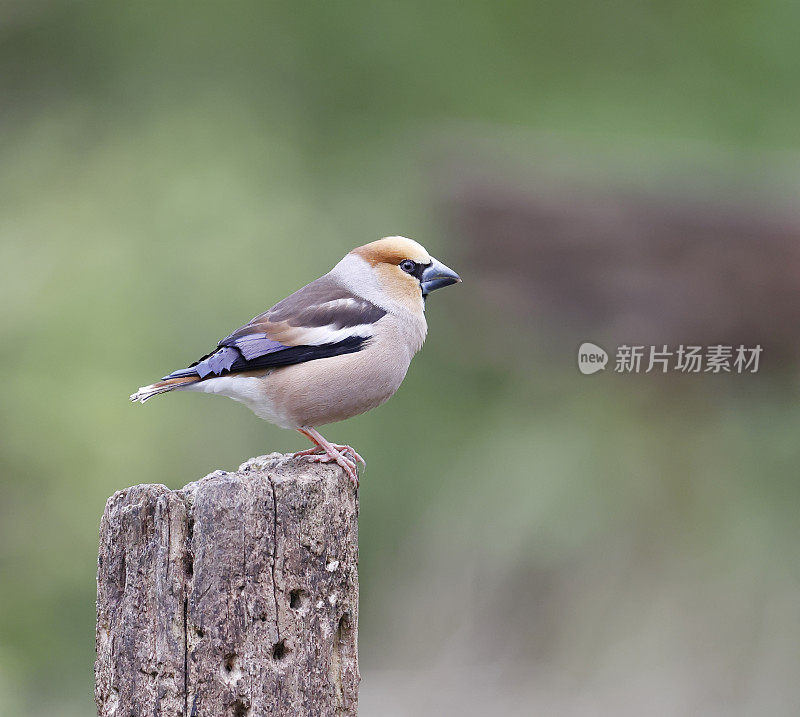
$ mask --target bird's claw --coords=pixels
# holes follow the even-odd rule
[[[333,448],[341,454],[349,452],[354,457],[355,461],[360,462],[366,469],[366,461],[355,449],[348,445],[331,444]],[[321,455],[319,454],[327,455],[322,448],[315,446],[315,447],[293,453],[293,457],[299,457]]]
[[[355,449],[348,445],[332,444],[334,448],[338,451],[343,454],[348,452],[354,457],[355,461],[360,462],[366,469],[366,461]]]
[[[335,462],[342,467],[355,487],[358,488],[359,484],[357,465],[355,461],[348,458],[343,452],[338,452],[343,448],[349,450],[359,460],[363,463],[363,459],[354,451],[350,447],[331,444],[336,450],[335,454],[324,452],[319,448],[309,449],[295,453],[293,457],[307,457],[310,462],[326,463]]]
[[[292,456],[293,458],[297,458],[316,455],[323,452],[321,448],[315,446],[311,448],[295,452]]]

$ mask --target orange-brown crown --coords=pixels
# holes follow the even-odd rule
[[[360,256],[373,266],[383,263],[393,265],[398,265],[405,260],[410,260],[424,264],[428,263],[432,260],[425,248],[415,241],[401,236],[393,236],[380,239],[356,248],[350,252]]]

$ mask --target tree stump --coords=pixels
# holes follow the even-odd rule
[[[359,675],[357,657],[358,594],[357,493],[340,467],[274,454],[248,460],[236,473],[218,471],[175,492],[162,485],[140,485],[115,493],[107,502],[101,524],[98,563],[95,686],[96,703],[100,717],[233,717],[277,715],[356,716]]]

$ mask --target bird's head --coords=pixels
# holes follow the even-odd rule
[[[351,253],[364,259],[373,269],[383,289],[395,299],[404,303],[419,304],[420,296],[424,298],[432,291],[461,281],[460,277],[452,270],[428,254],[424,247],[414,240],[399,236],[393,236],[384,238],[356,248]]]

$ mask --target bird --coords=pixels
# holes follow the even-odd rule
[[[414,355],[421,349],[427,333],[425,310],[427,296],[434,290],[462,281],[458,274],[430,255],[420,243],[402,236],[388,236],[353,249],[327,273],[283,299],[217,343],[217,348],[185,368],[177,370],[131,395],[130,401],[144,403],[155,395],[175,391],[190,391],[224,395],[246,405],[256,416],[283,428],[296,430],[310,440],[315,447],[292,454],[316,462],[336,462],[358,488],[357,462],[367,464],[353,447],[328,442],[317,427],[351,418],[383,404],[399,389]]]

